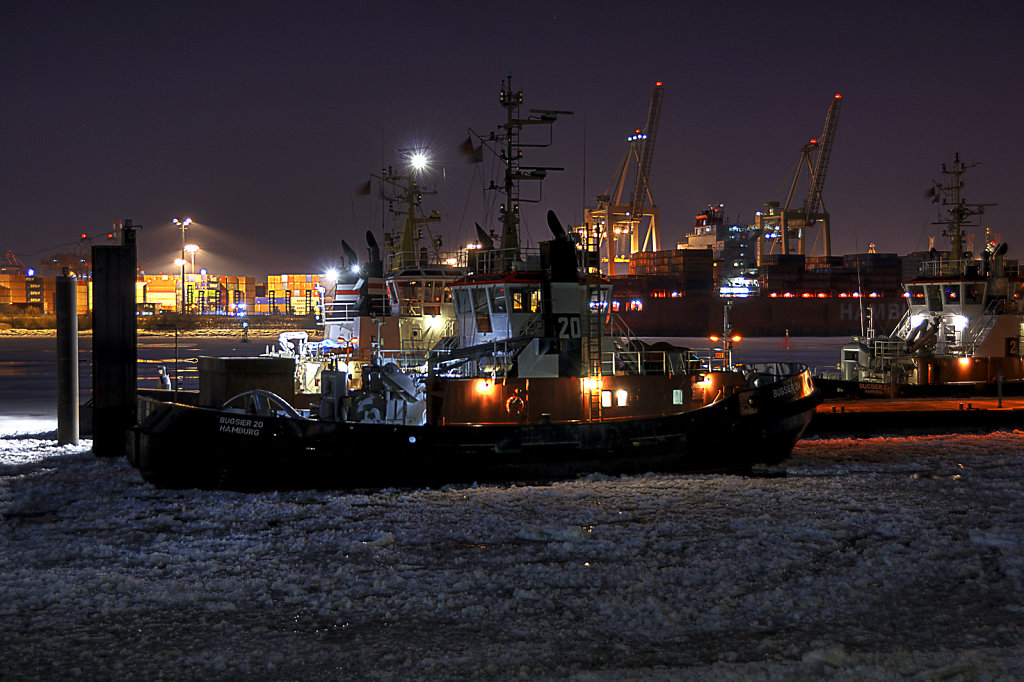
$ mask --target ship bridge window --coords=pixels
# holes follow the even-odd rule
[[[943,302],[944,306],[957,305],[961,303],[961,288],[960,284],[948,284],[943,287]]]
[[[539,309],[540,293],[539,289],[534,288],[514,287],[510,289],[511,302],[513,311],[526,311],[535,312]]]
[[[466,290],[460,289],[455,292],[455,307],[456,313],[465,314],[472,312],[471,298],[469,294]]]
[[[503,313],[507,312],[507,306],[505,292],[505,287],[493,287],[490,289],[491,301],[491,310],[495,313]]]
[[[984,286],[976,283],[967,283],[964,285],[963,296],[963,303],[968,304],[981,304],[984,298]]]
[[[909,285],[907,289],[911,305],[924,305],[926,304],[924,287],[921,285]]]
[[[491,322],[488,307],[488,297],[486,288],[474,288],[472,291],[477,330],[482,333],[488,333],[492,331]]]
[[[933,312],[942,312],[942,299],[940,289],[940,285],[934,284],[930,284],[925,286],[927,298],[928,309]]]

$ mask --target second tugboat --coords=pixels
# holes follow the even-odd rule
[[[406,372],[383,358],[360,368],[358,385],[342,370],[321,371],[321,398],[307,417],[267,390],[253,389],[213,407],[140,398],[140,419],[130,460],[146,479],[160,486],[261,489],[417,486],[480,481],[549,480],[593,473],[630,474],[649,472],[743,472],[758,464],[776,464],[787,458],[822,399],[805,368],[790,375],[765,367],[710,366],[684,348],[647,346],[616,327],[609,310],[610,284],[598,274],[596,252],[568,236],[552,212],[547,217],[553,237],[534,251],[521,246],[519,230],[519,181],[541,179],[551,168],[520,166],[522,147],[539,145],[521,143],[524,129],[552,125],[561,112],[532,110],[525,119],[519,114],[523,96],[505,80],[499,97],[507,118],[498,131],[480,142],[504,161],[500,243],[480,231],[481,248],[466,252],[467,275],[451,283],[457,330],[432,345],[421,373]]]
[[[915,277],[904,284],[907,308],[891,335],[877,335],[869,328],[867,337],[855,337],[842,348],[838,371],[825,373],[816,382],[831,395],[937,395],[1012,392],[1024,392],[1024,360],[1020,349],[1024,333],[1024,283],[1017,266],[1006,263],[1007,244],[988,239],[979,255],[972,254],[964,247],[964,230],[972,217],[983,213],[987,204],[968,204],[962,197],[962,177],[974,164],[964,164],[957,154],[952,165],[941,169],[945,178],[930,193],[946,212],[938,224],[944,225],[951,241],[948,252],[932,250]]]

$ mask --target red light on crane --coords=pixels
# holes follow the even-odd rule
[[[841,99],[842,97],[842,95],[838,93],[836,95],[835,93],[834,99]]]
[[[657,81],[656,83],[656,87],[662,87],[663,83],[661,81]]]
[[[82,233],[80,236],[81,239],[87,239],[87,235],[86,233]]]

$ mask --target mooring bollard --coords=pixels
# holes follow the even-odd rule
[[[80,432],[79,411],[78,325],[77,312],[77,277],[67,268],[63,268],[63,274],[56,277],[55,300],[56,324],[57,386],[57,414],[58,420],[57,437],[59,445],[78,445]]]

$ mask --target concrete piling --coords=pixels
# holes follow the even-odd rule
[[[78,355],[77,278],[65,267],[62,275],[56,278],[55,300],[56,322],[57,391],[58,445],[77,445],[79,440],[79,378]]]

